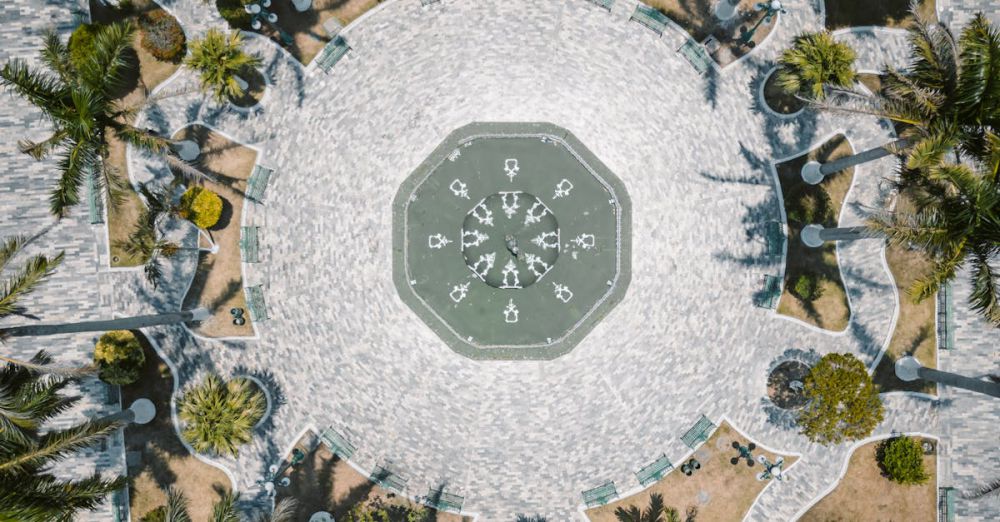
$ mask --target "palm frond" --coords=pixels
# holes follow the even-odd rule
[[[40,283],[53,274],[55,270],[63,260],[65,253],[61,252],[53,257],[38,254],[30,258],[21,269],[0,283],[0,317],[19,312],[17,301],[22,297],[32,292]],[[4,251],[12,247],[11,242],[9,241],[2,246]]]
[[[102,93],[112,92],[120,83],[122,68],[126,66],[125,51],[130,48],[134,31],[134,25],[129,21],[117,22],[104,26],[96,33],[93,43],[93,52],[84,63],[78,66],[78,72],[82,84]]]
[[[167,493],[167,502],[165,506],[165,515],[164,522],[191,522],[187,508],[188,502],[183,493],[178,488],[170,487]]]
[[[70,63],[68,47],[62,41],[57,33],[53,30],[49,30],[45,32],[44,43],[41,53],[41,59],[44,64],[57,75],[62,82],[67,84],[73,82],[73,68]]]
[[[42,468],[47,464],[61,460],[71,453],[92,445],[123,426],[121,422],[97,421],[92,421],[61,431],[50,432],[42,436],[36,441],[12,455],[3,455],[3,459],[0,463],[0,475],[23,473],[28,473]]]
[[[239,499],[239,494],[235,494],[228,492],[223,495],[221,500],[214,505],[211,517],[209,522],[240,522],[239,513],[235,505]]]
[[[972,257],[972,292],[969,299],[972,309],[984,317],[995,326],[1000,326],[1000,285],[998,285],[998,276],[990,265],[988,255],[978,254]]]
[[[0,85],[12,90],[43,111],[50,114],[53,109],[65,104],[70,91],[57,79],[43,73],[31,70],[25,61],[18,59],[12,59],[0,71]]]

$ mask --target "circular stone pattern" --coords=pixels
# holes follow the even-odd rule
[[[547,206],[534,195],[518,191],[509,191],[491,195],[477,203],[466,215],[462,229],[462,250],[466,264],[477,277],[494,288],[507,289],[520,289],[528,287],[546,275],[554,266],[559,254],[560,247],[558,222]]]
[[[453,132],[401,186],[394,203],[394,279],[401,298],[455,351],[476,359],[550,359],[570,351],[623,296],[629,281],[629,202],[623,184],[568,131],[550,124],[530,123],[474,123]]]

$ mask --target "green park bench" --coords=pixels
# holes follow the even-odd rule
[[[241,235],[239,243],[242,260],[248,263],[255,263],[259,262],[259,227],[249,227],[245,226],[241,228]]]
[[[337,36],[326,45],[317,58],[317,65],[322,71],[327,72],[347,54],[351,48],[342,36]]]
[[[775,309],[780,298],[781,294],[781,280],[776,276],[764,275],[764,285],[760,293],[755,299],[755,305],[762,308]]]
[[[938,494],[938,504],[939,522],[955,522],[955,489],[952,487],[940,487]]]
[[[127,499],[127,495],[124,489],[114,491],[112,497],[112,518],[114,522],[128,522],[130,518]]]
[[[440,2],[440,0],[421,0],[421,5],[425,7],[430,5],[436,3]]]
[[[270,168],[264,167],[258,164],[254,168],[249,179],[247,184],[246,197],[256,202],[263,203],[265,192],[269,181],[274,171]]]
[[[665,453],[653,462],[636,472],[636,476],[639,482],[642,486],[646,486],[661,479],[669,471],[674,468]]]
[[[329,427],[320,434],[319,438],[322,443],[327,446],[331,453],[344,460],[350,459],[356,451],[356,446],[349,441],[342,435],[331,427]]]
[[[616,498],[618,494],[615,485],[613,481],[609,481],[599,486],[582,492],[584,502],[587,507],[593,507],[603,505]]]
[[[429,489],[427,497],[427,504],[439,511],[446,511],[461,512],[464,502],[464,497],[446,492],[441,488],[434,489],[433,487]]]
[[[609,11],[611,11],[615,0],[588,0],[591,2]]]
[[[97,187],[93,175],[85,175],[86,183],[89,223],[92,224],[98,224],[103,222],[101,202],[101,192]]]
[[[263,295],[263,290],[261,285],[245,288],[247,305],[252,321],[263,321],[268,319],[265,303]]]
[[[685,445],[694,450],[700,444],[706,441],[711,433],[716,427],[705,415],[701,416],[694,426],[687,431],[681,438]]]
[[[677,51],[680,54],[695,68],[699,75],[704,75],[712,66],[713,60],[703,45],[689,38],[685,42]]]
[[[783,253],[785,237],[782,224],[778,222],[773,221],[767,223],[765,227],[765,239],[767,247],[767,255],[772,258],[780,257]]]
[[[937,312],[938,334],[938,344],[940,348],[950,350],[954,349],[955,331],[955,323],[953,299],[953,291],[949,283],[946,283],[940,287],[938,294]]]
[[[654,31],[661,37],[669,23],[669,19],[665,14],[658,10],[640,2],[637,6],[630,19],[635,21]]]
[[[387,467],[380,465],[375,468],[369,478],[373,482],[385,488],[390,489],[399,493],[404,493],[408,480],[402,477]]]

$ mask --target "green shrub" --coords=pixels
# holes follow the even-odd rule
[[[800,185],[788,195],[786,206],[788,220],[804,224],[831,224],[834,216],[832,202],[828,194],[823,188],[819,187]]]
[[[251,16],[245,10],[244,6],[246,2],[242,0],[216,0],[216,6],[220,14],[229,24],[233,29],[250,30]]]
[[[217,224],[220,218],[223,206],[222,198],[212,191],[199,186],[192,186],[181,196],[179,216],[190,221],[202,229],[209,229]]]
[[[237,447],[251,440],[253,429],[265,412],[266,400],[262,391],[250,379],[238,378],[226,381],[214,375],[208,375],[203,382],[186,391],[178,402],[179,416],[185,425],[181,435],[196,451],[234,456],[238,455]]]
[[[94,361],[99,370],[100,379],[110,384],[119,385],[126,385],[134,383],[139,377],[145,362],[145,356],[142,348],[138,340],[133,333],[127,330],[115,330],[107,332],[100,337],[95,347]]]
[[[166,506],[160,506],[155,509],[145,514],[140,520],[140,522],[166,522]]]
[[[172,15],[162,10],[154,10],[141,18],[140,25],[142,31],[141,46],[157,59],[167,61],[176,61],[186,53],[186,37],[180,25]]]
[[[925,483],[929,478],[924,468],[923,461],[923,452],[919,443],[911,437],[903,436],[886,440],[881,445],[878,452],[880,466],[890,479],[901,484],[912,485]]]
[[[99,24],[82,24],[73,31],[70,37],[68,45],[70,56],[70,63],[79,70],[94,52],[94,39],[99,34],[103,27]]]
[[[799,413],[797,420],[802,433],[812,441],[825,445],[838,444],[846,440],[855,440],[867,437],[884,418],[884,409],[879,395],[865,364],[851,354],[830,353],[824,356],[810,370],[804,380],[803,394],[807,401],[806,405]]]
[[[812,302],[822,296],[821,280],[818,276],[811,274],[798,275],[790,292],[803,301]]]

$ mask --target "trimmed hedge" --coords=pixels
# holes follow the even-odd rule
[[[140,19],[140,26],[142,30],[141,46],[157,59],[167,61],[176,61],[186,53],[186,37],[180,25],[174,17],[162,10],[154,10]]]
[[[94,361],[99,370],[100,379],[110,384],[119,385],[126,385],[134,383],[138,378],[145,362],[145,356],[142,348],[138,340],[133,333],[127,330],[115,330],[107,332],[100,337],[95,347]]]
[[[79,70],[94,52],[94,40],[101,31],[103,26],[99,24],[82,24],[73,31],[69,39],[68,45],[70,57],[70,63]]]
[[[907,485],[913,485],[925,483],[929,477],[924,469],[922,448],[918,442],[912,438],[905,436],[901,436],[884,441],[878,451],[879,464],[890,480]]]
[[[825,224],[833,221],[834,211],[831,198],[823,187],[807,186],[803,185],[798,187],[789,194],[789,199],[787,206],[788,220],[804,224]]]
[[[810,302],[814,301],[822,296],[821,280],[818,276],[811,274],[806,275],[800,275],[795,281],[793,286],[790,290],[792,294],[804,301]]]
[[[250,30],[251,16],[246,11],[244,7],[247,2],[240,0],[216,0],[216,6],[220,14],[229,24],[233,29]]]
[[[212,191],[199,186],[192,186],[181,196],[179,216],[190,221],[202,229],[209,229],[217,224],[221,216],[223,205],[221,197]]]

